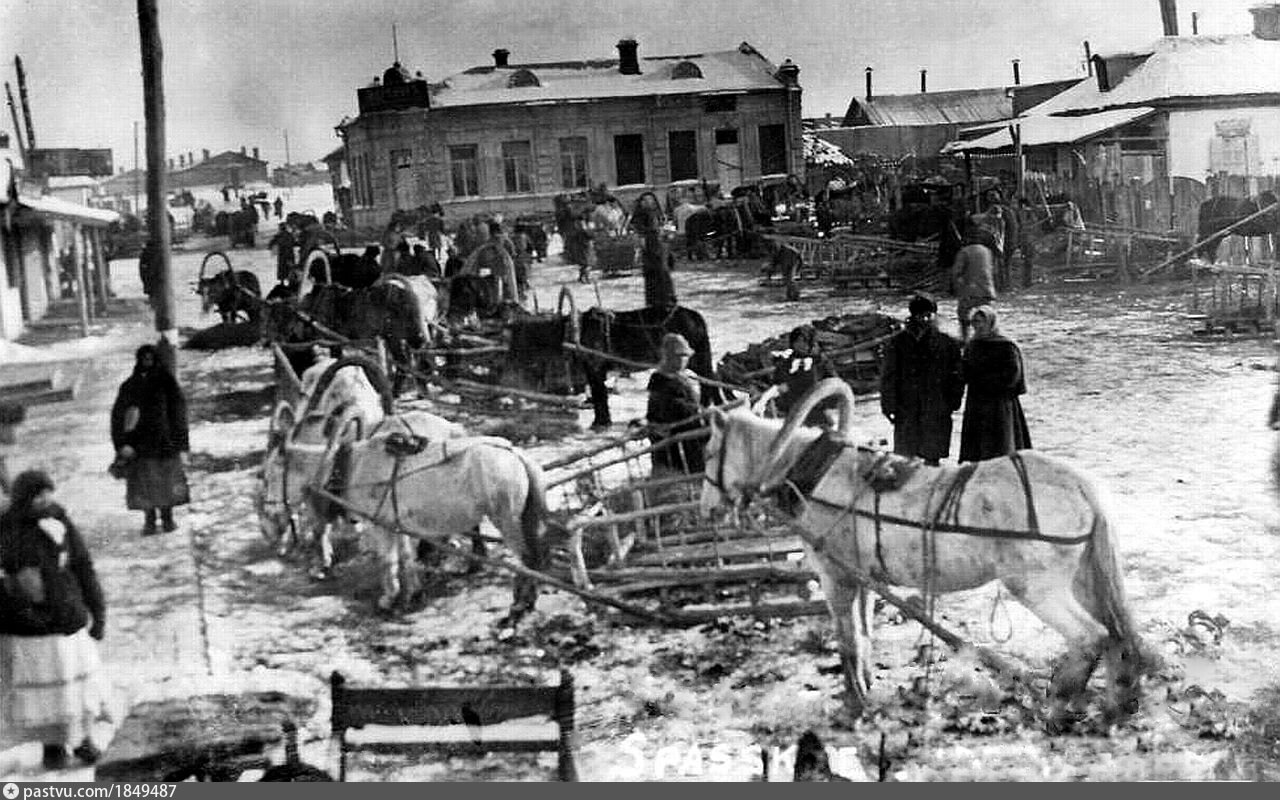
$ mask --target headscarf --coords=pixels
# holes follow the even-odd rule
[[[29,508],[31,503],[42,491],[55,489],[54,484],[46,472],[38,470],[28,470],[21,473],[13,480],[11,488],[11,508],[15,510],[24,510]]]
[[[971,320],[980,315],[986,316],[990,323],[990,331],[980,333],[976,327],[974,327],[974,338],[987,339],[1002,339],[1004,338],[999,329],[997,313],[994,307],[988,304],[984,304],[973,309],[970,315]]]

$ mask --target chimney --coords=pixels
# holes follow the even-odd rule
[[[873,68],[869,66],[865,68],[865,82],[866,86],[865,99],[869,102],[872,98],[872,78]]]
[[[1100,92],[1108,92],[1112,88],[1109,79],[1106,61],[1101,56],[1095,55],[1092,59],[1094,70],[1097,80],[1097,85]]]
[[[1178,36],[1178,26],[1176,0],[1160,0],[1160,6],[1163,28],[1163,32],[1165,36]]]
[[[1086,39],[1083,43],[1087,72],[1088,77],[1092,77],[1094,68],[1090,44]]]
[[[246,153],[246,147],[242,145],[240,148],[240,151],[239,151],[242,156],[247,154]]]
[[[492,55],[494,62],[494,66],[497,68],[503,68],[508,67],[509,63],[508,63],[510,51],[504,48],[500,48],[493,51]]]
[[[260,160],[259,147],[252,147],[252,157],[256,160]]]
[[[927,69],[920,69],[920,93],[927,93]]]
[[[619,73],[627,75],[634,75],[641,74],[638,59],[638,42],[633,38],[624,38],[617,43],[620,61],[619,66]]]
[[[1013,59],[1012,61],[1013,77],[1014,85],[1020,85],[1020,63],[1019,59]]]
[[[798,77],[800,69],[789,57],[778,67],[777,76],[785,86],[798,86]]]
[[[207,149],[202,149],[202,160],[207,161],[210,157],[210,151]]]
[[[1191,14],[1192,30],[1192,35],[1198,35],[1198,12],[1193,11]]]
[[[187,162],[189,166],[193,166],[195,162],[194,161],[194,156],[192,151],[188,151],[187,158]]]
[[[173,158],[168,158],[168,168],[170,172],[174,171],[175,167],[175,163]]]
[[[185,154],[180,153],[178,157],[177,164],[179,168],[185,168]]]
[[[1253,35],[1260,39],[1272,41],[1280,40],[1280,3],[1271,2],[1258,5],[1248,9],[1253,16]]]

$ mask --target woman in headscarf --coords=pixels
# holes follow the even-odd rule
[[[694,351],[683,335],[668,332],[661,341],[661,359],[648,384],[648,403],[646,416],[651,430],[651,440],[655,445],[671,436],[701,427],[701,420],[695,417],[701,412],[700,397],[700,386],[687,364]],[[652,451],[653,471],[672,471],[698,473],[704,470],[703,442],[699,440],[687,440]]]
[[[1011,454],[1018,450],[1032,448],[1031,439],[1019,397],[1027,392],[1022,355],[1018,346],[999,332],[995,310],[988,304],[974,308],[970,318],[974,334],[964,350],[963,365],[967,394],[962,426],[959,462],[977,461]]]
[[[126,504],[129,509],[143,511],[144,517],[143,536],[157,534],[157,511],[164,531],[176,530],[172,507],[189,502],[189,491],[184,469],[185,456],[190,451],[186,401],[176,380],[160,362],[157,347],[145,344],[138,349],[133,373],[120,387],[111,414],[111,437],[119,459],[128,463],[126,474]]]
[[[105,632],[105,600],[85,543],[63,508],[53,501],[54,485],[46,473],[32,470],[21,473],[13,482],[10,507],[0,516],[0,747],[34,739],[44,744],[44,766],[48,769],[63,769],[68,761],[67,743],[80,742],[73,752],[82,762],[93,763],[101,754],[92,741],[92,727],[105,698],[99,688],[97,643]]]

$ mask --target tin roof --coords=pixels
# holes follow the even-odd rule
[[[885,95],[853,99],[846,114],[845,127],[859,124],[859,118],[865,115],[867,125],[910,126],[948,124],[969,124],[1009,118],[1013,113],[1012,94],[1003,87],[919,93],[906,95]]]
[[[17,200],[18,205],[44,215],[102,227],[118,220],[120,216],[116,211],[88,207],[50,196],[35,197],[19,194]]]
[[[1072,117],[1028,116],[1018,120],[1023,147],[1056,144],[1069,144],[1084,140],[1152,114],[1155,109],[1148,107],[1136,107],[1101,112],[1089,115]],[[958,153],[968,151],[995,151],[1011,148],[1013,143],[1010,125],[1003,125],[994,131],[972,140],[950,142],[942,149],[943,153]]]
[[[431,102],[434,109],[493,104],[536,104],[624,97],[746,91],[781,88],[782,83],[775,75],[777,68],[748,43],[744,42],[738,48],[725,51],[639,58],[641,74],[622,74],[619,70],[619,59],[613,59],[511,64],[506,67],[486,66],[474,67],[430,85]],[[693,64],[697,69],[681,68],[680,72],[694,77],[672,77],[676,67],[686,62]],[[528,71],[537,81],[523,79],[512,82],[513,75]]]
[[[1156,42],[1151,54],[1118,81],[1112,76],[1112,88],[1105,92],[1099,90],[1096,80],[1086,80],[1034,109],[1036,114],[1079,114],[1115,108],[1162,105],[1174,101],[1189,101],[1228,98],[1246,99],[1264,95],[1280,95],[1275,76],[1280,73],[1280,41],[1260,39],[1251,34],[1236,35],[1163,37]]]

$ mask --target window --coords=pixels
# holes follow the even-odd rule
[[[642,134],[627,134],[614,136],[615,161],[617,185],[645,184],[645,176],[643,138]]]
[[[463,145],[449,147],[450,169],[453,196],[458,197],[479,196],[478,161],[478,149],[476,145]]]
[[[588,146],[586,137],[571,137],[559,139],[560,150],[561,182],[562,188],[586,188],[589,184],[587,161]]]
[[[785,130],[785,126],[781,124],[760,125],[758,130],[759,140],[760,162],[761,175],[787,173],[787,154]]]
[[[533,191],[532,172],[532,157],[530,141],[511,141],[502,143],[502,161],[506,193],[527,193]]]
[[[416,206],[416,184],[412,169],[412,150],[408,149],[390,151],[390,156],[389,160],[391,173],[392,197],[395,209],[408,209]]]
[[[669,131],[670,180],[674,181],[697,178],[699,174],[696,131]]]
[[[364,154],[353,154],[351,164],[352,192],[353,200],[355,207],[368,207],[373,205],[371,173],[368,156]]]

